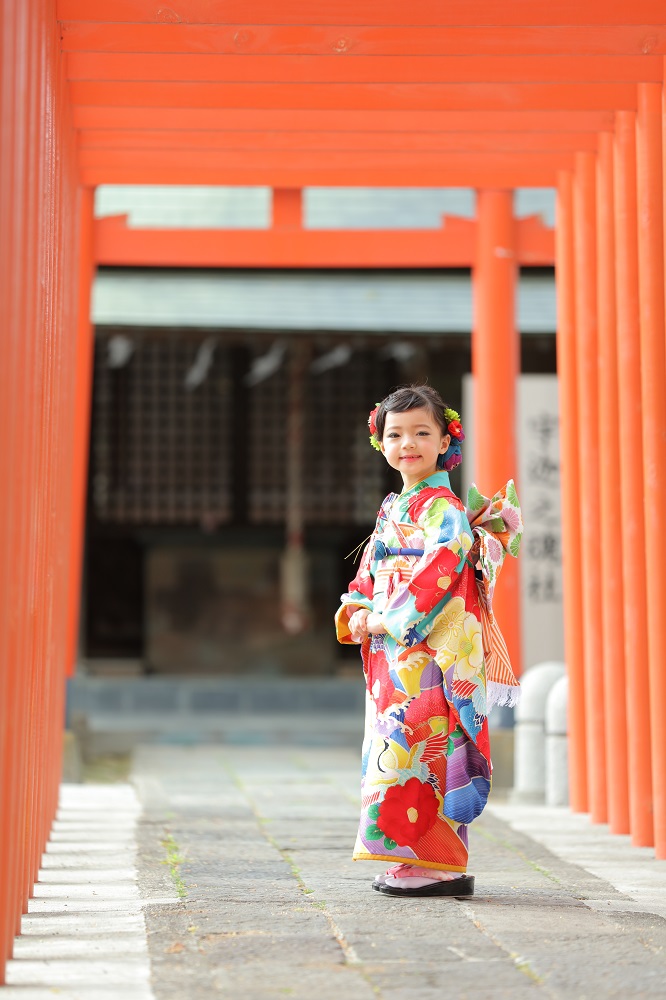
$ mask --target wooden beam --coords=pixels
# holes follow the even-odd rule
[[[666,36],[662,24],[624,25],[600,25],[592,32],[588,26],[555,25],[541,26],[465,25],[461,26],[367,25],[312,25],[254,24],[249,27],[232,25],[63,21],[60,26],[63,52],[208,53],[287,55],[380,56],[429,55],[454,56],[465,55],[486,56],[625,55],[666,54]]]
[[[96,220],[94,242],[97,265],[172,267],[314,268],[414,268],[473,267],[477,226],[474,220],[447,216],[440,230],[305,230],[297,227],[293,215],[286,219],[291,225],[280,229],[280,217],[276,218],[278,228],[265,230],[136,229],[127,226],[127,216],[108,217]],[[517,221],[517,260],[524,266],[552,266],[554,259],[554,232],[544,224],[540,217],[534,216]]]
[[[415,173],[439,170],[444,173],[482,167],[505,172],[514,169],[556,170],[565,168],[572,163],[572,155],[567,152],[503,152],[499,151],[482,155],[474,151],[457,150],[440,153],[436,151],[392,151],[389,164],[381,151],[360,151],[351,156],[347,150],[274,150],[270,152],[259,150],[198,150],[194,158],[190,150],[143,150],[81,149],[79,153],[79,162],[84,167],[121,167],[125,166],[152,167],[159,171],[161,166],[188,168],[188,166],[222,170],[249,169],[306,171],[315,170],[334,170],[338,172],[380,169],[388,165],[394,171],[403,170]]]
[[[505,165],[479,162],[437,169],[426,168],[422,166],[398,168],[388,165],[369,168],[282,168],[262,166],[252,167],[208,167],[197,165],[190,156],[187,165],[173,166],[155,161],[139,165],[122,162],[114,166],[103,163],[80,166],[80,183],[93,186],[102,184],[197,185],[293,187],[422,187],[427,188],[496,186],[505,188],[520,187],[551,187],[555,184],[558,161],[545,157],[540,164],[520,163]],[[571,159],[563,156],[558,162]]]
[[[133,130],[90,129],[79,132],[79,148],[89,150],[189,150],[264,151],[287,150],[294,152],[305,151],[345,150],[354,153],[368,151],[391,154],[395,151],[425,153],[454,151],[479,152],[516,152],[569,151],[597,148],[597,133],[519,132],[515,133],[423,132],[404,133],[396,132],[213,131]]]
[[[127,53],[71,52],[66,55],[67,76],[70,80],[119,82],[162,81],[193,83],[294,84],[310,86],[316,84],[478,84],[565,83],[661,81],[663,62],[661,55],[603,56],[590,55],[578,56],[446,56],[402,55],[349,57],[298,55],[249,55],[241,58],[237,54]]]
[[[605,0],[588,0],[584,5],[571,0],[552,0],[548,3],[536,3],[532,0],[514,0],[510,3],[498,4],[496,0],[476,0],[472,12],[468,0],[450,0],[444,5],[438,0],[418,0],[406,5],[403,0],[359,0],[335,4],[320,0],[306,4],[299,0],[282,0],[280,7],[280,23],[287,25],[310,23],[324,25],[464,26],[472,22],[479,25],[513,26],[562,24],[579,26],[649,24],[663,21],[663,0]],[[248,25],[273,23],[275,19],[275,0],[228,0],[221,2],[194,0],[175,8],[160,6],[152,0],[57,0],[57,19],[109,22],[229,24]]]
[[[404,111],[473,110],[497,111],[504,110],[634,110],[636,106],[636,86],[631,83],[422,84],[322,84],[204,83],[77,81],[69,82],[72,103],[76,105],[94,105],[187,108],[241,108],[334,110]]]
[[[376,131],[413,132],[442,131],[502,133],[507,131],[596,132],[614,128],[614,110],[578,110],[566,111],[498,110],[491,112],[475,109],[464,111],[455,110],[413,111],[392,110],[370,111],[356,109],[344,110],[263,109],[259,108],[184,108],[115,106],[77,105],[73,106],[73,121],[76,128],[150,130],[154,129],[192,131],[200,130],[273,131],[287,130],[320,131],[355,131],[369,134]]]
[[[565,152],[497,152],[484,154],[464,151],[430,152],[391,151],[390,161],[382,152],[360,151],[352,155],[347,150],[274,150],[270,152],[259,150],[198,150],[195,155],[189,150],[139,150],[83,149],[78,152],[81,167],[128,168],[132,167],[153,168],[158,173],[164,168],[227,170],[289,170],[294,172],[335,171],[341,175],[349,171],[380,171],[388,166],[393,171],[403,170],[416,176],[421,172],[459,172],[480,167],[497,170],[504,173],[513,169],[558,170],[572,163],[572,154]]]

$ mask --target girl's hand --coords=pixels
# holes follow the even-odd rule
[[[352,638],[356,641],[361,642],[367,637],[368,633],[367,624],[367,620],[370,614],[369,610],[365,608],[361,608],[352,614],[349,618],[348,623]]]
[[[373,613],[369,613],[365,623],[366,625],[367,632],[375,635],[386,634],[387,631],[384,625],[380,614]]]

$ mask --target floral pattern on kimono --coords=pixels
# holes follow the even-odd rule
[[[447,472],[437,472],[399,495],[389,494],[379,510],[376,526],[336,617],[338,640],[353,643],[348,619],[360,606],[381,614],[388,634],[367,637],[360,646],[368,696],[362,770],[362,811],[354,858],[398,861],[463,872],[467,863],[467,825],[483,810],[490,789],[491,769],[487,716],[485,664],[477,583],[470,555],[474,539],[463,503],[451,491]]]

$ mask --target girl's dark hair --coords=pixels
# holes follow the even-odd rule
[[[422,384],[401,387],[387,396],[379,405],[375,419],[377,431],[377,438],[380,442],[383,438],[387,412],[404,412],[419,408],[425,408],[442,431],[442,435],[448,434],[447,424],[444,412],[447,406],[437,391],[427,384]]]

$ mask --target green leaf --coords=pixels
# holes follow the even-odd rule
[[[367,813],[370,819],[377,820],[379,813],[379,803],[374,803],[369,806]]]
[[[366,828],[366,838],[369,840],[374,841],[382,839],[384,835],[383,831],[379,827],[374,824],[371,825]]]
[[[522,537],[522,533],[518,533],[515,537],[511,542],[509,546],[509,551],[513,557],[517,557],[519,553]]]
[[[473,484],[468,491],[467,502],[467,507],[471,510],[476,511],[482,509],[485,504],[485,500],[476,487]]]
[[[507,492],[507,499],[513,506],[518,507],[520,506],[518,496],[515,488],[515,484],[512,482],[508,485]]]
[[[397,846],[397,842],[391,839],[392,838],[385,837],[383,842],[384,846],[387,850],[394,850]]]

